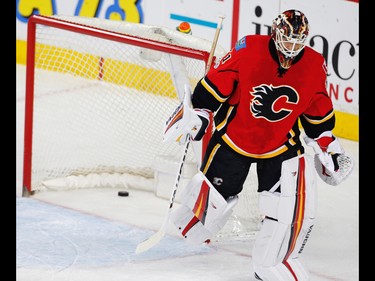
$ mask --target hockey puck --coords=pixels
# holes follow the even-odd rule
[[[118,196],[125,197],[129,196],[129,192],[127,191],[119,191],[118,194]]]

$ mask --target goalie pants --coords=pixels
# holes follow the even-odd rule
[[[279,155],[273,158],[261,159],[254,158],[241,155],[232,150],[221,138],[217,131],[215,131],[207,147],[205,155],[201,166],[201,170],[206,177],[225,199],[238,194],[242,191],[243,185],[249,172],[250,167],[252,163],[257,163],[258,188],[258,192],[267,191],[271,190],[274,186],[280,180],[282,163],[286,160],[290,159],[304,153],[304,149],[301,145],[294,147]],[[274,191],[279,192],[279,188]]]

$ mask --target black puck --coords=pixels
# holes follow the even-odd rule
[[[118,196],[126,197],[129,196],[129,192],[127,191],[118,191]]]

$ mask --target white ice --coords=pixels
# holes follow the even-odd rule
[[[169,226],[166,237],[156,246],[148,251],[138,255],[133,252],[138,244],[159,229],[168,209],[168,200],[162,199],[147,191],[130,190],[130,197],[117,197],[117,188],[96,188],[65,191],[55,191],[41,192],[29,198],[21,197],[23,149],[23,110],[25,82],[25,67],[17,64],[17,95],[16,192],[17,231],[16,260],[16,272],[18,281],[116,281],[124,280],[149,281],[188,281],[237,281],[254,280],[252,269],[252,239],[241,241],[214,242],[209,245],[197,246],[189,245],[180,238],[173,227]],[[356,161],[354,171],[344,183],[335,187],[327,185],[318,178],[318,213],[313,232],[304,251],[304,261],[311,274],[311,281],[350,281],[359,280],[359,225],[358,142],[340,139],[345,151]]]

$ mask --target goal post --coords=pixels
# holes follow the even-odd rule
[[[35,101],[41,95],[56,96],[63,93],[70,95],[76,86],[69,86],[70,82],[80,80],[89,90],[81,88],[69,105],[71,109],[70,114],[78,114],[71,106],[75,105],[80,106],[80,110],[91,110],[82,108],[84,102],[79,105],[80,97],[86,93],[92,96],[86,99],[100,99],[94,96],[98,93],[106,99],[103,103],[110,104],[108,110],[120,110],[126,108],[125,102],[118,102],[114,100],[124,94],[122,87],[127,88],[128,92],[140,92],[147,93],[154,98],[160,98],[154,104],[142,105],[146,110],[138,112],[144,116],[135,117],[141,122],[158,122],[144,115],[154,112],[163,112],[158,127],[149,126],[149,130],[141,131],[145,138],[153,138],[159,147],[150,148],[149,157],[155,157],[151,153],[161,152],[166,148],[168,154],[174,154],[177,144],[161,144],[161,136],[163,122],[178,103],[177,96],[167,59],[161,55],[170,56],[174,54],[185,60],[192,88],[202,75],[210,52],[203,49],[194,49],[194,45],[205,43],[208,50],[210,46],[208,41],[194,39],[200,43],[185,39],[188,35],[157,27],[114,21],[78,17],[56,16],[48,17],[34,15],[29,20],[28,26],[27,67],[25,122],[24,186],[29,192],[39,189],[40,180],[55,176],[49,172],[41,175],[36,174],[31,175],[33,170],[43,169],[38,161],[38,139],[39,133],[34,127],[34,118],[38,118],[38,112],[44,108]],[[53,72],[59,77],[51,77],[54,81],[54,85],[48,84],[49,89],[45,89],[46,83],[39,79],[43,72]],[[67,170],[65,166],[59,171],[55,170],[56,176],[66,176],[70,173],[76,173],[75,168],[86,169],[79,164],[71,170]],[[117,133],[123,128],[133,129],[124,134],[134,133],[135,124],[127,126],[118,126]],[[111,122],[124,122],[123,117],[120,112]],[[60,129],[49,128],[48,138],[54,138],[55,131]],[[82,133],[93,134],[94,129],[86,127]],[[140,99],[131,103],[140,105],[144,102]],[[61,107],[58,99],[55,104],[47,105]],[[117,144],[120,152],[121,143],[116,142],[111,145]],[[58,144],[51,143],[51,147],[58,148]],[[105,170],[102,163],[98,163],[100,169]],[[121,158],[116,152],[112,157]],[[99,105],[97,101],[91,108]],[[110,170],[118,166],[111,165]],[[130,118],[128,122],[136,122]],[[99,167],[91,167],[93,171]],[[65,130],[74,130],[70,127]],[[150,169],[150,160],[148,165]]]
[[[155,178],[168,171],[173,173],[174,161],[181,153],[181,146],[177,143],[162,143],[164,123],[180,102],[180,83],[189,83],[192,89],[204,75],[212,44],[211,41],[164,27],[95,18],[71,16],[47,16],[33,15],[28,22],[27,47],[23,180],[23,196],[50,188],[71,188],[105,186],[140,185],[155,193]],[[183,176],[188,181],[197,168],[210,136],[208,133],[200,143],[198,151],[190,149],[187,155]],[[245,199],[247,206],[241,209],[250,208],[251,212],[256,212],[256,203]],[[226,51],[218,45],[215,52],[216,59],[224,55]],[[158,176],[155,171],[161,172]]]

